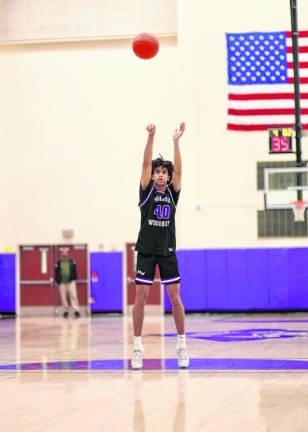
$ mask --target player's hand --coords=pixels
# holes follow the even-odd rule
[[[186,123],[182,122],[179,127],[179,128],[176,129],[173,135],[173,139],[174,141],[178,141],[182,136],[185,130],[185,124]]]
[[[147,125],[146,129],[148,133],[150,136],[154,136],[156,131],[156,126],[154,124],[150,124],[148,125]]]

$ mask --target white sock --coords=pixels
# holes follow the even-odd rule
[[[186,345],[186,339],[185,334],[181,335],[178,334],[177,339],[177,343],[178,347],[180,345]]]
[[[134,350],[135,349],[140,349],[144,348],[142,346],[142,337],[140,336],[134,336],[133,341]]]

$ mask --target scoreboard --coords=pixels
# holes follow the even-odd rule
[[[292,146],[293,128],[273,128],[269,130],[269,153],[272,154],[293,153]]]

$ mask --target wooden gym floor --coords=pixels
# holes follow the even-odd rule
[[[172,316],[148,316],[145,320],[144,331],[145,361],[143,371],[131,371],[129,365],[132,331],[131,318],[119,316],[100,316],[78,320],[55,317],[42,317],[0,320],[0,406],[1,432],[21,431],[76,432],[80,431],[189,432],[201,431],[210,432],[306,432],[308,428],[308,313],[287,314],[243,314],[187,315],[187,340],[191,361],[190,370],[178,370],[175,352],[176,338]]]

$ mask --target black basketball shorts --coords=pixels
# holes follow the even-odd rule
[[[153,284],[155,272],[156,265],[158,265],[160,271],[161,283],[166,285],[169,284],[178,283],[181,279],[178,268],[178,264],[176,254],[172,254],[167,256],[152,255],[144,254],[138,252],[137,257],[136,276],[135,280],[136,284],[142,284],[149,285]]]

